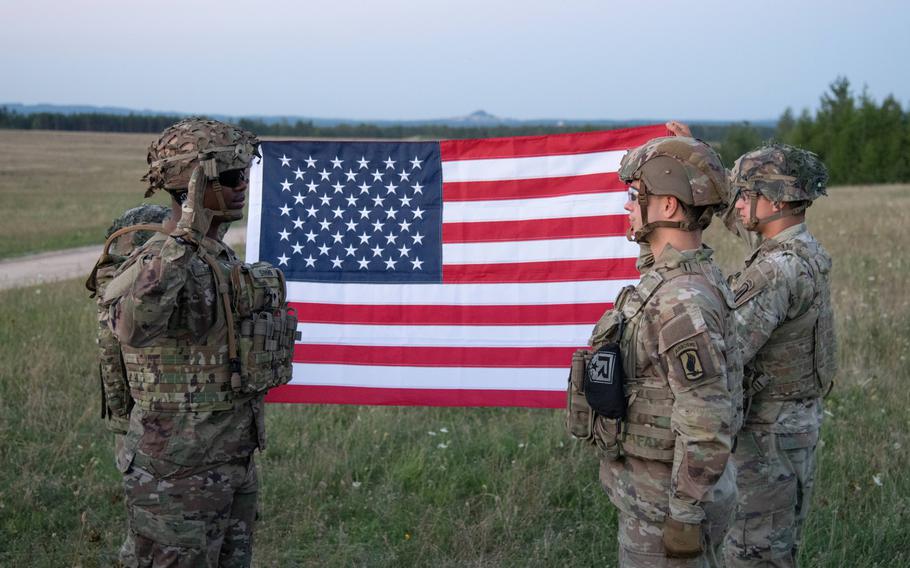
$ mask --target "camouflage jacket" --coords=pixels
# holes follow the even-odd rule
[[[207,338],[224,336],[225,322],[209,265],[202,260],[193,247],[158,233],[137,250],[120,268],[117,276],[107,285],[102,302],[109,309],[109,325],[121,344],[135,348],[154,348],[157,342],[180,340],[190,345],[206,343]],[[125,437],[123,450],[118,457],[118,467],[125,472],[135,455],[141,458],[144,465],[162,476],[218,464],[248,456],[258,447],[265,448],[263,395],[259,394],[235,399],[230,410],[205,412],[154,412],[135,406],[131,412],[129,430]],[[221,266],[228,267],[240,262],[233,250],[220,241],[206,238],[201,245]]]
[[[684,522],[699,523],[705,516],[701,506],[726,470],[735,434],[741,425],[741,361],[734,337],[735,330],[732,313],[732,296],[722,275],[711,259],[714,252],[707,248],[679,252],[668,245],[653,263],[644,253],[639,265],[646,270],[635,290],[621,295],[616,304],[627,320],[621,342],[630,427],[624,424],[623,453],[648,459],[649,451],[659,460],[672,462],[668,510],[673,517]],[[650,447],[654,441],[631,434],[651,430],[672,431],[666,451]],[[595,350],[608,339],[601,327],[616,319],[608,311],[595,328],[590,341]],[[632,438],[640,438],[635,443],[644,449],[631,447]],[[669,459],[657,458],[664,451]]]
[[[762,269],[769,281],[761,290],[743,303],[739,303],[735,311],[739,342],[742,351],[746,377],[754,373],[753,362],[775,330],[784,323],[800,316],[808,311],[819,293],[822,284],[826,285],[829,273],[825,270],[818,275],[800,256],[774,245],[799,240],[817,250],[816,259],[819,264],[830,269],[831,263],[830,257],[807,229],[806,224],[802,223],[786,229],[774,237],[761,243],[746,260],[745,269],[731,277],[731,283],[738,296],[743,294],[754,271]],[[753,400],[745,423],[745,428],[782,434],[796,434],[818,431],[824,416],[820,397],[800,400]],[[822,309],[831,310],[830,303]]]

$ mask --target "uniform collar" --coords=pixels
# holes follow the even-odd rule
[[[681,251],[676,249],[668,243],[663,250],[659,258],[657,258],[653,266],[654,269],[673,269],[677,268],[686,262],[702,262],[709,261],[712,257],[714,251],[709,247],[703,244],[700,248]]]
[[[787,228],[776,235],[771,239],[779,243],[788,241],[807,231],[807,227],[804,222]]]
[[[206,236],[203,240],[202,245],[208,252],[217,258],[222,256],[226,257],[230,257],[230,249],[221,239],[214,239]]]
[[[791,241],[808,231],[806,224],[804,222],[792,226],[780,232],[773,237],[763,240],[760,245],[755,248],[746,260],[746,264],[750,265],[761,252],[770,250],[774,248],[779,244]]]

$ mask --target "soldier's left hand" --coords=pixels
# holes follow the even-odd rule
[[[701,524],[693,524],[683,523],[668,516],[664,522],[662,538],[667,557],[684,559],[698,557],[703,551]]]
[[[684,123],[674,120],[666,123],[666,127],[673,135],[677,136],[688,137],[693,137],[689,126]]]

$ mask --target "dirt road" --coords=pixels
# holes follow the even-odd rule
[[[37,254],[0,261],[0,290],[23,287],[75,278],[86,278],[103,250],[101,245],[89,246]],[[224,240],[232,246],[245,243],[245,227],[238,226],[230,228]]]

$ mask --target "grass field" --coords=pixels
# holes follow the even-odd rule
[[[147,170],[145,159],[147,146],[156,136],[149,134],[125,134],[0,130],[0,210],[5,212],[4,221],[0,226],[0,258],[98,243],[113,219],[126,209],[142,202],[145,185],[139,180]],[[167,199],[158,195],[151,201],[164,204]]]
[[[595,456],[565,436],[561,411],[517,409],[462,409],[272,405],[268,413],[269,448],[260,458],[263,518],[257,529],[257,566],[583,566],[616,564],[616,517],[598,485]],[[828,403],[816,492],[801,559],[805,566],[905,566],[910,564],[910,478],[907,474],[910,431],[910,298],[905,287],[910,274],[910,253],[903,244],[910,221],[910,186],[838,187],[809,211],[810,226],[836,259],[833,287],[840,344],[840,375]],[[0,293],[0,566],[101,566],[113,564],[123,531],[125,514],[118,474],[113,465],[113,440],[100,425],[94,342],[94,306],[78,280]],[[49,160],[44,169],[10,170],[7,133],[0,132],[2,199],[9,200],[8,189],[26,185],[40,191],[78,203],[82,191],[95,206],[130,184],[137,186],[145,137],[136,137],[134,150],[107,148],[106,135],[75,135],[73,146],[82,149],[68,160],[75,170],[97,159],[109,159],[107,168],[123,167],[122,185],[69,184]],[[724,269],[734,269],[745,252],[725,233],[713,227],[706,239],[717,248]],[[67,218],[55,210],[54,221],[33,230],[32,242],[51,248],[98,241],[96,237],[57,243],[47,235]],[[0,250],[18,255],[18,235],[3,224]],[[112,217],[107,206],[93,210],[101,232]],[[27,202],[37,220],[48,208],[38,199]],[[34,133],[36,146],[41,138],[67,135]],[[140,167],[132,166],[138,148]]]

